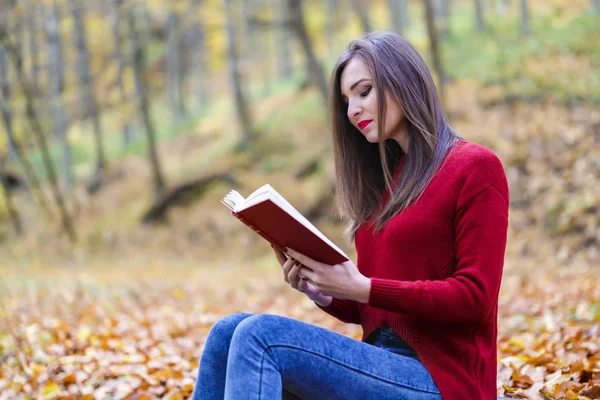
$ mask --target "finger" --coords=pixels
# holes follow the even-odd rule
[[[323,264],[311,258],[292,249],[288,248],[288,255],[293,258],[300,262],[302,264],[314,270],[320,268]]]
[[[308,289],[308,280],[305,280],[307,279],[301,277],[301,278],[298,284],[298,290],[304,292]]]
[[[300,271],[301,265],[297,263],[295,263],[293,267],[291,269],[288,275],[288,278],[291,286],[296,289],[298,288],[298,283],[299,279],[298,274],[299,269]]]
[[[286,257],[284,253],[279,250],[277,250],[273,245],[272,247],[274,252],[279,263],[283,266],[283,265],[288,258]]]
[[[290,258],[284,262],[282,270],[284,275],[284,280],[288,283],[290,283],[288,276],[291,268],[292,268],[295,263],[295,261],[294,260]]]
[[[306,267],[302,267],[298,273],[301,276],[305,278],[311,282],[311,283],[315,281],[317,278],[317,273]]]

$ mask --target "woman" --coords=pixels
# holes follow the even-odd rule
[[[200,364],[194,399],[275,399],[290,396],[306,399],[404,399],[487,400],[496,398],[496,359],[497,307],[508,228],[508,187],[503,165],[491,150],[460,138],[445,120],[431,75],[422,59],[409,43],[393,33],[372,33],[352,42],[339,60],[332,74],[332,102],[335,162],[340,210],[350,222],[349,233],[357,248],[357,261],[327,266],[289,248],[286,254],[274,250],[283,270],[285,281],[314,301],[319,308],[345,322],[363,325],[362,341],[292,319],[271,315],[233,314],[217,322],[210,331]]]

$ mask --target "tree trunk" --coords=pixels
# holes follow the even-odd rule
[[[402,36],[404,33],[403,17],[401,13],[401,2],[398,0],[387,0],[389,12],[391,20],[391,24],[392,30]]]
[[[370,23],[367,6],[360,0],[352,0],[352,5],[354,9],[360,20],[362,26],[363,32],[371,32],[372,28]]]
[[[441,15],[442,19],[441,34],[444,39],[449,39],[450,35],[450,0],[441,0]]]
[[[241,19],[239,23],[241,35],[237,33],[235,43],[236,47],[237,66],[240,76],[241,89],[243,93],[252,96],[253,92],[254,72],[261,67],[256,68],[255,65],[260,63],[260,58],[256,53],[258,49],[256,30],[252,23],[253,13],[252,1],[256,7],[256,0],[242,0],[241,11]],[[232,23],[235,29],[236,23],[234,20]]]
[[[337,0],[327,0],[327,17],[325,27],[325,35],[327,43],[327,47],[330,54],[335,54],[336,50],[335,45],[336,41],[335,39],[337,28]]]
[[[27,18],[27,26],[29,41],[29,54],[31,62],[31,81],[33,93],[37,95],[40,91],[39,77],[40,65],[39,56],[40,52],[37,40],[38,27],[39,25],[37,21],[37,1],[28,0],[25,4],[25,11]]]
[[[288,28],[283,28],[276,35],[278,67],[278,77],[281,79],[287,79],[291,78],[293,72],[291,58],[291,54],[289,49],[290,45],[290,36]],[[287,0],[277,0],[277,14],[280,21],[286,20],[287,14]]]
[[[481,31],[485,30],[485,23],[484,19],[483,10],[482,0],[474,0],[475,12],[477,28],[478,31]]]
[[[136,19],[132,9],[128,13],[129,19],[129,24],[131,45],[133,56],[133,65],[138,106],[145,129],[148,145],[148,155],[152,170],[153,184],[153,203],[158,202],[164,192],[165,186],[165,182],[162,174],[162,170],[156,146],[156,135],[150,112],[150,106],[147,93],[145,77],[146,59],[145,50],[139,39],[136,23]]]
[[[180,48],[180,42],[178,30],[178,26],[180,23],[180,18],[172,9],[167,17],[166,30],[167,34],[166,43],[167,53],[166,57],[167,83],[168,95],[173,122],[180,122],[185,115],[185,109],[182,86],[182,74]]]
[[[109,2],[112,33],[113,34],[114,52],[113,56],[118,66],[117,78],[117,84],[119,92],[119,100],[122,105],[126,104],[128,100],[124,82],[124,78],[126,65],[122,49],[124,42],[122,39],[121,28],[121,19],[120,8],[121,0],[110,0]],[[126,149],[130,146],[132,141],[130,123],[125,121],[122,128],[123,147]]]
[[[0,186],[2,187],[2,191],[4,199],[14,231],[17,236],[21,235],[23,231],[21,221],[18,213],[16,209],[9,189],[6,184],[5,180],[3,176],[2,160],[0,160]]]
[[[72,186],[74,179],[72,165],[72,157],[70,144],[68,138],[68,124],[62,95],[64,88],[63,54],[60,30],[60,17],[58,5],[54,2],[49,6],[50,12],[46,19],[46,23],[48,46],[48,64],[51,81],[50,94],[52,99],[52,103],[54,123],[54,136],[60,140],[62,147],[63,175],[63,190],[67,193],[71,191]]]
[[[258,32],[258,34],[262,43],[262,46],[258,46],[258,54],[260,58],[262,65],[260,69],[262,73],[262,94],[264,97],[268,96],[271,92],[271,49],[269,37],[270,35],[270,30],[266,29],[263,29]]]
[[[210,91],[208,75],[206,43],[203,20],[195,20],[192,24],[191,28],[187,31],[184,42],[191,61],[193,84],[189,86],[193,88],[193,95],[196,101],[195,103],[199,109],[204,109],[208,106],[210,98]],[[189,14],[197,18],[202,18],[198,11],[200,10],[201,1],[195,0],[189,2]]]
[[[7,62],[4,48],[0,46],[0,92],[2,95],[2,102],[0,102],[0,108],[2,112],[4,125],[7,135],[9,151],[9,155],[15,154],[14,155],[18,156],[19,148],[14,136],[12,126],[12,114],[9,108],[9,104],[11,97],[11,92],[10,83],[8,79],[8,73]]]
[[[521,35],[525,37],[531,36],[531,32],[529,24],[529,15],[528,4],[527,0],[520,0],[521,28]]]
[[[410,25],[410,10],[408,0],[398,0],[399,4],[399,10],[401,18],[401,22],[404,30],[406,30]]]
[[[12,24],[12,30],[14,33],[13,40],[15,47],[19,52],[20,54],[24,54],[23,46],[24,36],[24,24],[25,26],[24,19],[25,19],[21,12],[14,12],[14,18],[9,19],[9,24]]]
[[[435,24],[434,8],[432,2],[434,0],[425,0],[425,5],[426,23],[430,44],[430,49],[435,71],[438,77],[439,87],[439,91],[442,104],[446,105],[444,101],[445,99],[445,75],[442,64],[440,54],[440,50],[438,44],[438,36]]]
[[[291,27],[301,44],[305,54],[307,65],[307,71],[309,76],[320,92],[323,100],[325,104],[328,104],[328,85],[322,68],[313,50],[312,44],[308,35],[304,21],[302,9],[302,0],[288,0],[288,10]]]
[[[50,185],[55,201],[60,213],[63,227],[68,236],[69,240],[74,243],[76,239],[76,235],[73,226],[71,218],[68,213],[65,204],[62,193],[59,188],[53,164],[47,146],[43,130],[40,124],[35,111],[34,106],[33,96],[26,82],[26,77],[24,71],[22,58],[10,41],[9,36],[4,27],[0,25],[0,43],[5,44],[17,72],[18,80],[26,101],[26,111],[27,119],[42,156],[42,160],[47,174],[50,181]]]
[[[235,102],[238,121],[242,132],[242,139],[240,145],[240,150],[245,150],[249,149],[253,134],[251,124],[247,103],[241,85],[239,66],[238,52],[236,48],[236,44],[233,20],[231,0],[225,0],[227,47],[229,62],[230,85],[232,89]]]
[[[86,33],[82,12],[82,4],[80,0],[70,0],[78,57],[78,73],[82,89],[81,106],[88,110],[85,115],[90,115],[92,119],[95,148],[95,170],[91,186],[100,187],[100,175],[105,167],[105,156],[102,131],[99,113],[99,109],[95,93],[95,85],[91,73]]]
[[[23,170],[26,180],[26,186],[28,191],[47,216],[51,215],[50,209],[48,204],[41,189],[41,185],[34,170],[25,153],[20,149],[13,132],[12,113],[9,107],[11,96],[10,86],[8,80],[8,68],[6,55],[7,51],[4,47],[0,46],[0,90],[3,100],[0,104],[0,108],[7,137],[7,141],[13,153],[17,158]]]

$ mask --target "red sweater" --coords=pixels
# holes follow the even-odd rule
[[[496,400],[497,358],[497,310],[508,228],[509,191],[503,166],[497,156],[487,148],[459,139],[450,151],[441,167],[419,200],[391,219],[382,232],[376,234],[364,223],[356,233],[357,266],[363,275],[371,278],[371,290],[368,304],[335,298],[329,306],[321,308],[341,321],[363,325],[363,342],[376,327],[389,326],[416,351],[420,359],[431,374],[445,400],[462,400],[467,399]],[[409,154],[404,156],[394,173],[396,183]],[[387,201],[387,192],[382,200]]]

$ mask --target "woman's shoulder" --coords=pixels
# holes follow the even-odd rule
[[[450,150],[446,164],[454,171],[461,174],[477,174],[486,176],[490,178],[497,174],[505,175],[502,162],[496,153],[492,150],[482,145],[460,138]]]
[[[480,144],[475,143],[463,138],[459,138],[451,149],[449,159],[451,159],[455,166],[463,166],[466,168],[471,168],[475,166],[482,166],[488,164],[491,166],[494,164],[498,164],[502,167],[502,162],[496,153],[491,149]]]
[[[494,151],[482,145],[460,138],[451,149],[446,164],[446,169],[456,176],[457,180],[463,187],[463,189],[477,191],[493,186],[500,191],[505,198],[508,198],[508,187],[506,175],[502,161]]]

